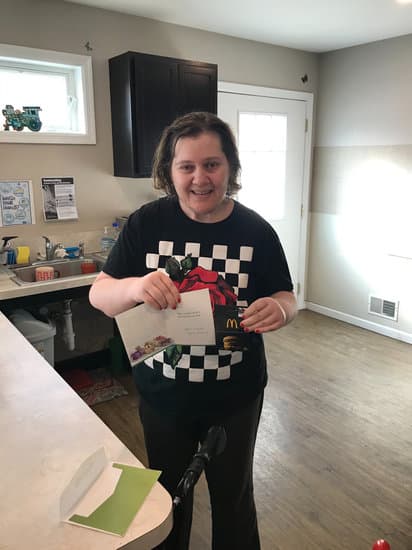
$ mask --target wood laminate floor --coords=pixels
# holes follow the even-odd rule
[[[265,337],[268,360],[269,379],[255,453],[255,492],[263,550],[370,550],[375,539],[386,538],[391,544],[391,550],[412,550],[412,346],[309,311],[302,311],[291,325]],[[130,395],[92,407],[112,431],[146,464],[142,431],[136,415],[137,398],[130,377],[121,378],[128,387]],[[191,550],[210,550],[209,502],[205,483],[202,477],[196,488]]]

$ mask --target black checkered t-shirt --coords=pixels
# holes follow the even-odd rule
[[[285,256],[278,238],[272,227],[256,213],[235,201],[233,211],[225,220],[215,223],[202,223],[191,220],[183,213],[176,198],[165,197],[143,206],[130,216],[104,267],[104,272],[115,278],[142,276],[155,270],[165,270],[166,261],[171,255],[179,261],[191,254],[193,268],[197,266],[218,272],[232,287],[237,297],[237,305],[248,306],[255,300],[282,290],[289,291],[293,288]],[[169,414],[184,415],[195,410],[200,414],[229,413],[243,406],[263,389],[267,381],[266,362],[262,336],[251,333],[248,351],[230,351],[218,349],[214,346],[183,346],[183,354],[176,366],[172,366],[165,352],[160,353],[133,368],[133,374],[139,392],[146,401]]]

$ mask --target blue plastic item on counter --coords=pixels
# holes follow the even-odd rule
[[[9,249],[7,252],[7,263],[8,265],[12,265],[16,264],[16,253],[15,249]]]
[[[66,257],[71,258],[78,258],[80,253],[80,250],[78,246],[73,246],[75,247],[65,247],[66,255]]]
[[[3,243],[0,247],[0,265],[6,265],[9,263],[8,260],[8,254],[9,250],[14,250],[12,246],[12,239],[14,239],[18,237],[15,235],[13,236],[7,236],[1,237]]]

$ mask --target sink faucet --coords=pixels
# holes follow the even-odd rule
[[[50,240],[47,236],[45,236],[41,237],[45,239],[45,254],[46,260],[51,260],[52,258],[52,246],[53,246]]]
[[[45,239],[45,254],[46,260],[53,260],[55,257],[55,253],[57,249],[62,248],[62,243],[57,243],[55,246],[46,235],[42,237]]]

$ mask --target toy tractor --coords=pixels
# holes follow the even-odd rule
[[[40,107],[30,106],[24,106],[22,111],[16,109],[16,111],[12,105],[6,105],[2,112],[5,118],[4,129],[6,131],[10,130],[10,126],[17,131],[22,131],[26,125],[31,131],[40,131],[42,124],[38,113],[41,109]]]

